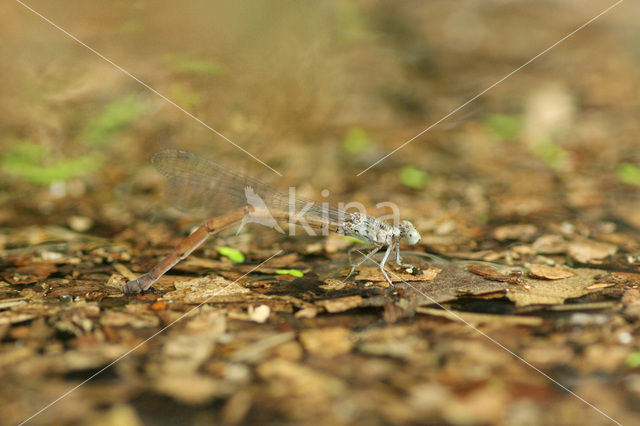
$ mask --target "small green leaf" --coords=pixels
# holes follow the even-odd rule
[[[130,95],[114,101],[107,105],[102,111],[86,128],[83,133],[83,138],[86,143],[95,146],[101,146],[109,143],[118,131],[127,127],[137,118],[143,114],[147,108],[147,104],[138,97],[134,95]]]
[[[428,184],[430,180],[430,177],[428,173],[424,171],[411,166],[404,166],[400,171],[400,180],[402,184],[410,188],[415,189],[424,189]]]
[[[626,360],[626,364],[631,368],[635,368],[640,367],[640,352],[632,352],[627,356]]]
[[[219,254],[228,258],[232,261],[237,263],[241,263],[245,261],[245,257],[243,253],[240,251],[230,247],[224,246],[218,248],[218,252]]]
[[[631,185],[636,185],[640,186],[640,168],[631,164],[627,163],[622,163],[617,167],[616,172],[619,180],[623,183]]]
[[[100,154],[85,155],[67,159],[59,158],[51,154],[50,150],[44,146],[28,141],[21,141],[13,144],[8,151],[0,158],[0,168],[4,173],[17,177],[34,184],[49,185],[53,183],[83,176],[98,169],[102,163],[102,158]]]
[[[347,134],[344,138],[342,142],[342,149],[346,152],[350,154],[357,154],[361,153],[367,149],[371,144],[371,139],[368,133],[363,129],[359,127],[352,127],[348,129]]]
[[[522,115],[504,114],[491,114],[486,118],[485,123],[486,126],[493,135],[498,139],[504,141],[515,140],[520,136],[524,122]]]
[[[290,275],[296,277],[303,277],[304,275],[302,272],[296,269],[280,269],[275,271],[276,274],[285,275]]]
[[[566,165],[569,156],[566,150],[550,140],[534,144],[530,148],[533,155],[545,162],[549,166],[555,169],[559,169]]]

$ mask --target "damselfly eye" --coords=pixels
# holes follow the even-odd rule
[[[410,245],[414,245],[418,243],[421,238],[421,236],[417,230],[413,229],[406,233],[404,240]]]
[[[408,221],[401,221],[400,226],[404,232],[403,237],[407,244],[414,245],[418,243],[421,238],[421,234],[417,231],[412,223]]]

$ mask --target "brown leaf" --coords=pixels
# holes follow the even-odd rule
[[[488,280],[473,274],[453,264],[443,267],[441,272],[436,277],[433,281],[417,282],[412,283],[407,292],[418,299],[417,301],[419,305],[426,305],[438,302],[442,302],[456,299],[464,295],[480,295],[504,291],[509,287],[509,283],[497,281]]]
[[[612,272],[603,277],[602,281],[611,282],[617,284],[623,284],[627,286],[634,287],[640,286],[640,274],[631,272]]]
[[[280,333],[268,335],[265,337],[261,336],[259,340],[234,352],[230,358],[233,362],[254,363],[259,362],[265,358],[268,357],[272,350],[282,345],[290,342],[295,338],[295,334],[292,332],[286,332],[284,333]]]
[[[563,344],[554,344],[552,345],[545,342],[537,344],[533,344],[523,349],[523,357],[537,366],[539,365],[545,368],[550,368],[557,365],[569,363],[574,355],[573,351],[569,345]]]
[[[518,270],[510,271],[503,272],[490,265],[478,263],[473,263],[475,264],[470,265],[468,269],[471,273],[478,275],[486,279],[495,281],[504,282],[515,283],[513,284],[521,283],[522,272]]]
[[[529,276],[533,278],[539,279],[543,279],[554,280],[568,278],[576,275],[573,271],[566,267],[560,266],[534,265],[528,264],[526,265],[529,269]]]
[[[100,320],[100,325],[105,326],[112,327],[127,326],[135,328],[144,328],[157,326],[160,322],[156,316],[149,314],[133,313],[111,310],[101,315]]]
[[[421,338],[414,333],[410,326],[400,326],[396,325],[382,328],[372,328],[366,329],[359,333],[358,338],[358,348],[359,352],[376,356],[385,356],[405,360],[410,359],[420,353],[425,353],[429,346],[429,340]]]
[[[318,309],[314,307],[304,307],[295,313],[295,317],[298,318],[306,318],[308,319],[315,318],[318,312]]]
[[[358,295],[350,296],[339,298],[324,300],[317,301],[316,304],[324,308],[327,312],[334,313],[341,312],[355,308],[361,305],[364,299]]]
[[[37,316],[33,314],[23,313],[19,313],[8,311],[6,312],[0,312],[0,325],[17,323],[25,321],[30,320]]]
[[[595,290],[610,287],[615,286],[615,283],[596,283],[585,288],[585,289],[590,290]]]
[[[568,298],[579,297],[591,292],[587,288],[595,283],[598,278],[603,275],[604,271],[595,269],[583,268],[577,268],[573,270],[576,275],[567,278],[552,280],[554,281],[523,278],[528,289],[524,290],[521,286],[515,286],[509,289],[507,297],[519,306],[526,306],[534,304],[561,304]]]
[[[306,351],[314,355],[325,357],[332,357],[348,353],[353,349],[353,342],[351,338],[351,333],[348,329],[341,327],[332,327],[330,328],[325,328],[306,330],[300,333],[300,340]]]
[[[155,381],[153,388],[158,392],[169,396],[185,404],[202,404],[221,394],[223,387],[219,381],[203,375],[192,373],[186,374],[173,374],[166,376],[159,376]]]
[[[341,380],[332,375],[324,373],[307,365],[279,358],[268,360],[260,364],[256,369],[258,376],[264,381],[282,386],[298,398],[298,402],[301,396],[315,397],[339,393],[343,389],[347,388],[347,385]]]
[[[621,301],[625,307],[624,311],[626,315],[636,318],[640,318],[640,290],[636,289],[627,289],[623,294]]]
[[[54,264],[48,263],[34,263],[16,268],[9,268],[2,272],[1,276],[8,282],[15,285],[33,284],[42,281],[58,269]]]
[[[459,321],[463,320],[473,325],[489,323],[497,323],[502,325],[506,324],[532,326],[539,326],[543,324],[544,320],[542,317],[514,315],[502,315],[479,313],[464,312],[424,307],[418,307],[415,312],[428,315],[442,317],[449,319],[452,321]]]
[[[568,252],[575,260],[581,263],[588,263],[593,260],[598,260],[603,259],[616,253],[617,250],[617,246],[611,244],[589,240],[585,239],[570,242]]]
[[[183,281],[177,281],[174,283],[176,290],[163,295],[162,300],[180,300],[186,303],[203,303],[209,301],[213,301],[216,297],[251,293],[251,291],[241,286],[240,284],[228,281],[220,277],[212,277],[208,276],[206,277]]]
[[[387,272],[392,282],[401,282],[405,281],[409,282],[416,281],[433,281],[441,270],[441,269],[433,267],[429,267],[420,271],[423,272],[415,275],[403,271],[401,272]],[[355,279],[359,281],[363,280],[365,281],[382,282],[386,281],[386,279],[378,267],[362,267]]]
[[[536,252],[546,254],[555,254],[566,253],[568,244],[566,240],[560,235],[547,234],[540,237],[532,244],[532,247]]]
[[[511,240],[526,241],[531,241],[538,231],[536,226],[529,224],[516,224],[514,225],[506,225],[497,227],[493,231],[493,236],[496,240],[501,241]]]
[[[299,264],[300,260],[300,256],[296,253],[289,253],[284,255],[276,257],[272,259],[267,263],[269,267],[278,269],[288,267],[290,268],[294,266]]]
[[[621,298],[621,302],[626,306],[635,305],[640,305],[640,290],[636,289],[629,289],[624,292],[622,299]]]

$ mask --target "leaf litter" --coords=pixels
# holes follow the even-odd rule
[[[222,234],[176,266],[150,293],[124,296],[121,284],[143,272],[168,253],[195,223],[160,207],[161,180],[142,165],[159,144],[184,144],[200,150],[199,136],[165,115],[162,105],[121,85],[102,87],[112,81],[108,70],[88,70],[94,85],[56,87],[44,97],[22,97],[27,85],[41,88],[50,73],[77,77],[59,64],[41,63],[45,74],[3,73],[4,81],[21,74],[25,81],[4,86],[6,129],[25,153],[36,145],[23,137],[44,138],[38,152],[57,153],[49,165],[40,153],[34,162],[23,156],[18,165],[29,173],[15,173],[15,156],[2,156],[3,170],[9,170],[0,193],[0,399],[5,423],[17,424],[138,345],[143,345],[36,418],[43,424],[133,424],[156,423],[259,424],[304,423],[341,424],[509,424],[600,423],[605,419],[459,320],[469,323],[624,424],[636,422],[639,399],[640,245],[637,192],[636,118],[637,60],[595,24],[589,48],[606,53],[602,62],[570,49],[563,58],[585,70],[577,75],[572,67],[526,68],[539,82],[555,81],[547,87],[519,82],[516,90],[487,92],[480,114],[453,127],[450,135],[437,127],[360,178],[348,178],[389,152],[388,140],[407,138],[407,123],[422,122],[442,104],[459,104],[459,88],[486,85],[460,66],[461,53],[473,52],[478,67],[522,61],[522,49],[507,48],[523,29],[505,8],[493,9],[482,21],[500,23],[506,48],[497,50],[473,21],[454,12],[446,23],[460,49],[450,54],[432,49],[431,40],[451,40],[440,24],[442,4],[426,2],[412,8],[340,3],[335,14],[319,13],[312,3],[299,6],[317,21],[299,34],[304,60],[289,61],[269,28],[259,47],[276,55],[259,74],[236,69],[223,50],[188,53],[190,65],[221,64],[225,73],[179,72],[181,94],[199,93],[198,114],[220,117],[236,140],[273,140],[259,156],[289,172],[286,179],[329,188],[339,197],[372,205],[387,198],[397,203],[423,234],[422,242],[404,257],[421,270],[392,269],[393,286],[388,286],[376,266],[365,262],[349,280],[345,250],[358,243],[335,235],[324,238],[290,237],[253,228],[239,235]],[[547,11],[534,6],[556,34],[562,32],[573,9]],[[63,152],[69,158],[92,160],[91,175],[64,172]],[[353,62],[385,64],[352,80]],[[106,113],[124,99],[114,123],[95,133]],[[302,74],[311,85],[304,93],[291,86],[291,76]],[[335,37],[319,37],[317,28],[335,28],[341,46],[327,45]],[[635,23],[631,13],[615,22],[625,32]],[[33,110],[43,111],[33,126],[20,118]],[[211,154],[235,164],[229,153],[211,145]],[[252,38],[230,34],[217,47]],[[345,93],[349,95],[346,109],[329,100]],[[282,23],[291,12],[285,6],[273,10]],[[285,251],[256,271],[252,269],[279,249]],[[210,87],[221,102],[205,102]],[[207,30],[194,21],[185,33]],[[85,144],[103,147],[95,158]],[[71,71],[87,69],[70,58]],[[86,142],[74,138],[74,128],[88,138]],[[34,188],[20,177],[48,185]],[[428,20],[416,30],[414,16]],[[144,25],[128,21],[128,31]],[[309,52],[321,52],[318,64]],[[155,120],[139,119],[153,111]],[[9,27],[8,49],[15,35]],[[57,99],[54,107],[41,99]],[[268,125],[254,119],[268,116]]]

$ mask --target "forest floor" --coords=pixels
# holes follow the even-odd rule
[[[338,235],[311,237],[300,230],[293,236],[254,225],[217,234],[142,294],[124,294],[123,284],[154,267],[205,217],[182,216],[161,202],[166,182],[149,164],[150,153],[171,146],[188,149],[231,167],[261,169],[260,165],[85,50],[25,10],[2,7],[13,19],[0,32],[8,41],[2,51],[16,60],[0,73],[3,139],[0,208],[0,423],[123,425],[150,424],[632,424],[640,417],[640,134],[640,54],[631,39],[639,7],[623,4],[456,115],[360,176],[359,172],[604,9],[607,2],[591,1],[580,7],[540,2],[523,15],[499,1],[458,15],[444,2],[390,8],[378,2],[341,12],[339,40],[318,37],[313,29],[331,20],[310,5],[295,7],[315,17],[308,30],[291,24],[290,31],[301,31],[287,53],[258,55],[281,37],[275,30],[249,45],[247,57],[271,71],[256,76],[227,51],[198,50],[199,58],[219,57],[226,67],[189,56],[169,56],[156,44],[141,48],[158,28],[145,21],[135,30],[119,31],[129,6],[119,5],[104,22],[87,7],[84,24],[68,20],[54,9],[46,12],[105,53],[116,42],[91,36],[107,27],[114,38],[127,40],[109,54],[176,100],[286,176],[273,181],[264,167],[258,174],[284,190],[293,184],[303,197],[322,200],[320,189],[329,188],[331,201],[358,201],[368,206],[391,199],[423,235],[417,246],[402,245],[404,260],[418,267],[410,271],[388,262],[391,286],[372,262],[364,262],[350,279],[347,251],[359,243]],[[177,29],[201,25],[183,37],[204,37],[209,28],[193,17],[174,23]],[[323,57],[297,62],[310,43]],[[160,33],[166,51],[179,51],[181,44]],[[65,49],[51,54],[37,48],[53,41]],[[273,13],[288,23],[289,9],[277,6]],[[167,5],[155,17],[173,18],[176,11]],[[541,30],[522,33],[533,19]],[[18,61],[17,50],[38,51]],[[28,40],[23,25],[39,29]],[[46,55],[70,55],[68,62]]]

